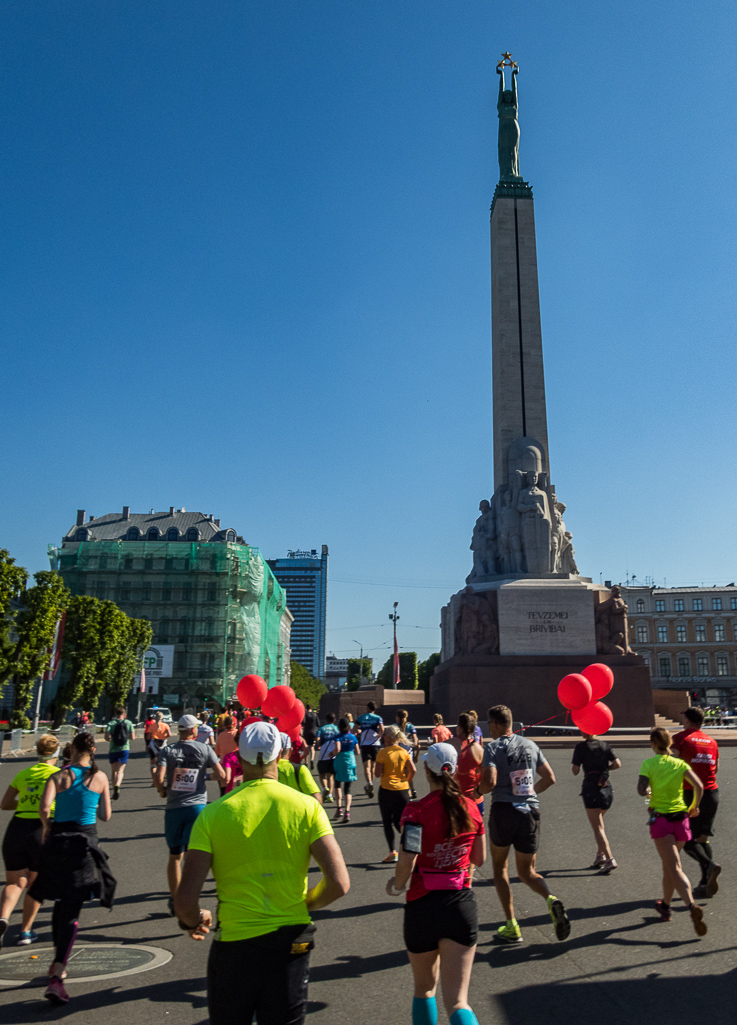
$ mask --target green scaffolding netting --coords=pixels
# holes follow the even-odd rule
[[[161,682],[160,692],[178,692],[184,698],[207,692],[222,701],[234,695],[239,678],[251,672],[262,676],[270,687],[283,682],[288,631],[282,631],[287,596],[257,549],[245,544],[210,542],[123,541],[85,541],[48,548],[51,562],[73,594],[85,594],[116,602],[128,615],[151,621],[155,644],[175,644],[173,676]]]

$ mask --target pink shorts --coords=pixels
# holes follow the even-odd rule
[[[682,820],[670,821],[661,814],[650,827],[650,834],[652,839],[656,839],[672,835],[676,842],[686,842],[692,839],[691,827],[689,818],[685,816]]]

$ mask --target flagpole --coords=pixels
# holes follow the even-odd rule
[[[397,620],[400,618],[397,612],[398,602],[394,602],[393,609],[393,613],[388,616],[393,622],[394,645],[393,666],[393,688],[397,689],[400,677],[399,668],[399,658],[397,642]]]

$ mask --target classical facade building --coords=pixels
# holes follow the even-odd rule
[[[221,702],[234,695],[238,680],[247,673],[259,673],[271,686],[289,682],[291,613],[287,610],[285,593],[257,549],[247,544],[234,528],[222,526],[213,516],[170,507],[168,512],[133,513],[125,506],[122,512],[87,518],[83,510],[78,511],[76,523],[66,533],[60,547],[49,547],[50,561],[72,592],[114,601],[128,615],[149,620],[154,632],[150,679],[158,679],[154,691],[160,703],[181,707],[212,697]],[[157,660],[166,663],[166,676],[153,665]],[[167,654],[174,654],[169,669]]]
[[[629,641],[632,648],[649,664],[653,688],[690,690],[697,700],[722,704],[733,704],[737,698],[737,586],[731,584],[724,587],[683,587],[663,588],[622,586],[622,594],[629,608]]]
[[[306,668],[317,679],[325,679],[325,650],[328,560],[328,546],[323,544],[320,555],[315,549],[306,551],[300,550],[288,551],[286,558],[267,560],[267,564],[280,584],[287,592],[290,610],[295,618],[291,635],[292,658]]]

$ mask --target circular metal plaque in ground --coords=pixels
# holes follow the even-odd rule
[[[140,973],[160,967],[167,963],[173,956],[170,951],[154,946],[100,943],[75,946],[67,964],[68,980],[69,984],[111,979]],[[34,982],[40,984],[45,982],[48,966],[53,958],[54,951],[52,947],[40,947],[33,945],[18,952],[3,953],[0,963],[0,986],[16,986]]]

